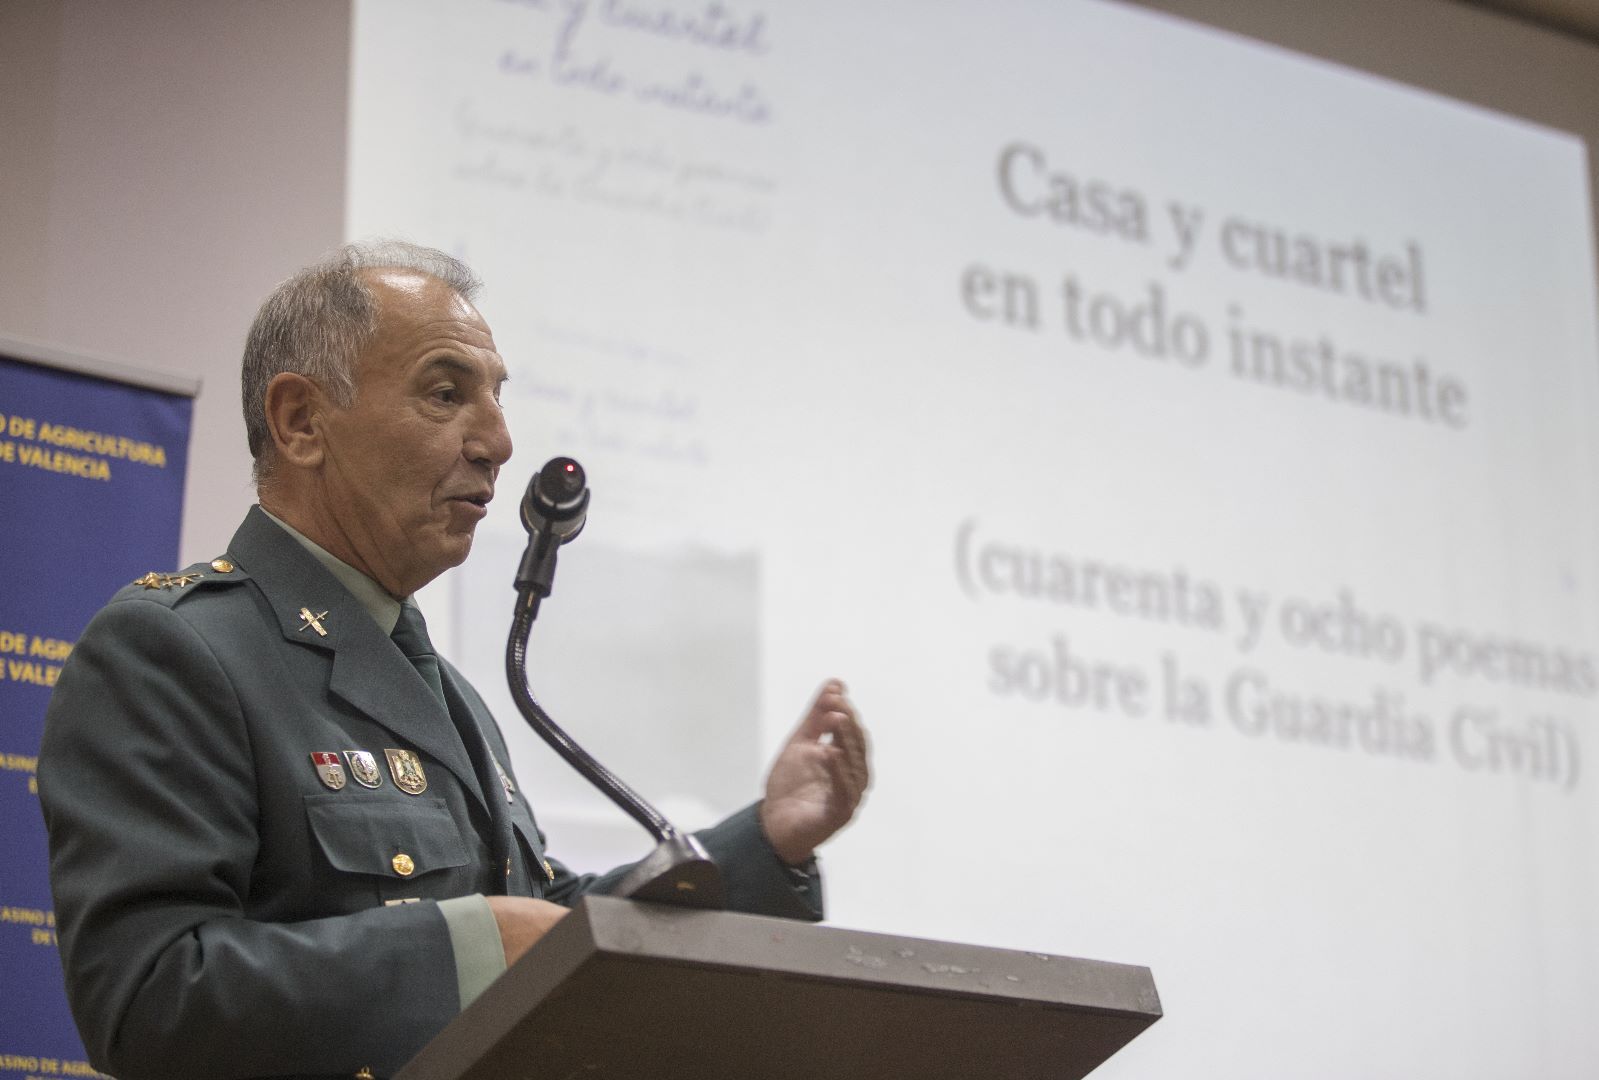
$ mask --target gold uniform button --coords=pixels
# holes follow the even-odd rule
[[[226,559],[218,558],[211,562],[211,567],[215,572],[224,574],[231,573],[234,569],[234,565]]]
[[[399,853],[393,857],[391,864],[395,872],[401,876],[410,876],[414,871],[415,865],[411,857],[404,853]]]

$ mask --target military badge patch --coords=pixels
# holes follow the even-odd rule
[[[396,786],[407,794],[418,795],[427,789],[427,781],[419,758],[414,751],[402,749],[386,748],[384,752],[388,763],[390,772]]]
[[[337,753],[323,752],[313,752],[310,756],[321,780],[329,788],[336,791],[346,786],[346,776]]]
[[[378,788],[382,782],[382,775],[373,754],[365,751],[348,750],[343,753],[351,774],[356,781],[367,788]]]

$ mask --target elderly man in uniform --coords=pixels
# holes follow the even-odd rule
[[[550,857],[496,725],[469,682],[434,655],[412,593],[465,558],[512,447],[498,398],[507,371],[472,300],[478,284],[467,267],[439,252],[403,244],[352,245],[280,286],[260,309],[247,341],[242,389],[259,497],[223,555],[177,574],[150,574],[117,595],[87,628],[62,674],[48,713],[39,774],[68,997],[94,1064],[123,1078],[390,1075],[545,933],[584,891],[604,891],[617,875],[576,876]],[[822,917],[812,851],[852,817],[868,782],[865,736],[840,682],[826,682],[771,769],[762,801],[698,836],[723,867],[732,908],[803,919]]]

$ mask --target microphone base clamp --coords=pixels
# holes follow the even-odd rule
[[[661,841],[655,849],[626,873],[611,892],[613,896],[683,907],[720,910],[725,908],[725,889],[720,870],[701,844],[692,835],[674,834]]]

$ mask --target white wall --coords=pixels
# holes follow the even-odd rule
[[[184,563],[220,552],[253,496],[238,400],[238,360],[245,330],[258,302],[275,282],[342,240],[349,4],[330,0],[275,0],[271,3],[7,0],[0,8],[0,333],[204,381],[196,406],[181,555]]]

